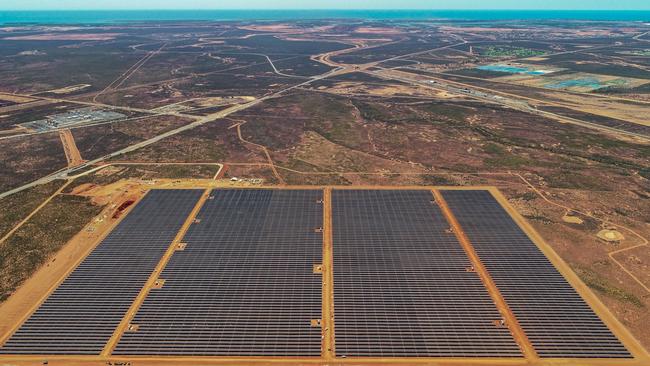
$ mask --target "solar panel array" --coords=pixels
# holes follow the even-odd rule
[[[423,190],[336,190],[332,190],[334,300],[336,348],[337,356],[418,357],[521,357],[520,351],[507,328],[496,325],[501,316],[476,272],[471,271],[471,264],[437,205],[433,203],[432,192]]]
[[[183,239],[187,246],[174,253],[160,277],[165,280],[161,288],[152,289],[132,321],[137,329],[124,333],[112,354],[119,355],[240,356],[319,356],[321,352],[321,328],[310,323],[322,316],[322,277],[313,270],[322,260],[323,190],[222,189],[213,191]],[[522,357],[508,329],[498,323],[502,318],[429,190],[332,190],[332,224],[336,355],[351,357]],[[152,190],[62,283],[0,349],[0,354],[99,355],[201,196],[202,190]],[[585,358],[629,358],[633,357],[488,190],[445,190],[440,191],[540,357]]]
[[[99,354],[111,336],[179,230],[203,192],[196,190],[151,190],[119,224],[65,280],[5,344],[0,350],[1,354]]]
[[[626,358],[631,356],[627,350],[531,240],[489,192],[484,190],[468,191],[450,191],[442,191],[444,199],[453,212],[497,286],[527,335],[540,357],[560,357],[583,358],[587,357],[610,358]]]
[[[138,326],[138,331],[124,333],[113,354],[148,355],[261,356],[320,356],[321,329],[310,325],[311,319],[321,319],[322,275],[313,273],[313,266],[322,262],[322,233],[315,230],[323,225],[322,190],[225,189],[213,191],[213,199],[206,201],[197,217],[200,221],[191,226],[184,239],[186,246],[184,250],[175,252],[160,277],[165,280],[163,288],[151,290],[132,322]]]

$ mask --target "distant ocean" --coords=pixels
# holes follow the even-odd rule
[[[565,19],[603,21],[631,21],[650,22],[650,11],[550,11],[532,10],[528,11],[514,10],[154,10],[56,11],[0,11],[0,24],[93,24],[142,21],[241,20],[353,19],[386,20],[414,20],[437,19],[471,20],[475,21],[486,20],[542,20]]]

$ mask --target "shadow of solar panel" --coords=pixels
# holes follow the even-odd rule
[[[146,355],[259,356],[320,356],[321,329],[310,325],[310,320],[321,318],[322,276],[313,272],[313,266],[322,260],[322,233],[314,231],[323,224],[323,205],[317,202],[324,196],[322,190],[296,190],[228,189],[213,191],[214,199],[207,201],[196,218],[201,221],[191,226],[183,241],[188,245],[182,250],[175,253],[161,275],[165,280],[163,287],[150,292],[134,319],[139,328],[136,332],[125,333],[113,354]]]
[[[626,349],[538,248],[489,192],[484,190],[468,191],[451,191],[441,191],[444,198],[453,212],[500,291],[512,310],[540,357],[599,358],[627,358],[631,356]]]
[[[494,322],[502,318],[477,274],[468,270],[471,264],[437,205],[432,203],[433,193],[423,190],[332,190],[332,205],[334,268],[336,356],[417,357],[521,357],[520,351],[507,328],[497,327]]]
[[[99,354],[174,238],[201,195],[201,190],[151,190],[118,225],[64,281],[6,343],[0,350],[1,354]]]

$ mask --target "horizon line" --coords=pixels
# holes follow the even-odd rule
[[[95,9],[91,8],[80,8],[72,9],[50,8],[16,9],[4,9],[0,8],[0,12],[13,11],[149,11],[153,10],[160,11],[550,11],[587,11],[591,12],[612,11],[650,11],[650,8],[638,9],[639,8],[621,9],[527,9],[500,8],[486,9],[456,8],[353,8],[258,8],[251,9],[241,8],[99,8]]]

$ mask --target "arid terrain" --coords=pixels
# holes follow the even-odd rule
[[[28,278],[61,275],[70,268],[145,190],[152,187],[225,187],[267,185],[332,185],[495,186],[646,349],[650,349],[650,147],[650,25],[638,22],[531,21],[527,22],[306,20],[293,22],[181,22],[98,25],[0,27],[0,309],[16,309],[25,304],[11,299],[14,293],[39,290]],[[7,331],[8,324],[0,323],[0,333]]]

